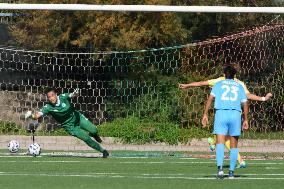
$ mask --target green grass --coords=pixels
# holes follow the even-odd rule
[[[248,132],[243,132],[241,136],[242,139],[262,139],[277,140],[281,139],[282,140],[284,136],[284,132],[282,131],[266,132],[256,132],[250,131]]]
[[[119,158],[115,157],[106,159],[98,158],[60,157],[26,157],[0,156],[0,188],[11,189],[29,189],[33,188],[50,189],[61,189],[65,188],[72,189],[88,188],[105,189],[111,188],[112,189],[144,189],[149,188],[162,189],[185,188],[221,188],[219,189],[228,188],[232,189],[236,188],[248,188],[253,189],[282,188],[284,177],[284,162],[280,160],[247,160],[248,168],[244,169],[236,169],[237,178],[233,180],[226,179],[220,180],[215,179],[216,169],[214,160],[206,159],[194,159],[171,157],[133,158],[129,157],[123,158]]]

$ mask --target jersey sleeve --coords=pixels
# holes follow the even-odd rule
[[[217,87],[218,89],[217,85],[214,85],[210,93],[210,95],[214,96],[215,98],[218,94],[218,90]]]
[[[247,94],[244,87],[241,87],[240,94],[240,99],[242,103],[247,101],[247,97],[246,94]]]
[[[250,94],[250,93],[246,86],[242,81],[241,84],[244,90],[245,94]]]
[[[44,105],[40,111],[40,112],[42,115],[46,115],[49,114],[50,110],[50,109],[47,104],[45,105]]]
[[[65,94],[61,94],[60,97],[64,99],[67,99],[69,102],[71,100],[70,93],[63,93]]]
[[[218,82],[225,79],[223,78],[225,77],[218,77],[220,78],[212,79],[207,81],[210,87],[212,87]]]
[[[247,88],[244,82],[241,81],[237,79],[234,80],[237,82],[244,88],[245,94],[250,94],[250,92]]]

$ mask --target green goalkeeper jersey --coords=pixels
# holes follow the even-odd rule
[[[71,103],[71,101],[70,94],[66,93],[67,94],[62,94],[58,96],[57,100],[57,104],[53,105],[55,104],[48,103],[42,108],[40,112],[42,112],[43,115],[50,115],[58,122],[64,126],[65,125],[70,125],[70,124],[74,125],[79,122],[80,113],[76,110],[75,109]]]

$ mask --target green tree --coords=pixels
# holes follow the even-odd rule
[[[85,11],[25,11],[27,16],[20,19],[10,26],[10,31],[17,45],[29,49],[55,50],[86,49],[95,50],[99,51],[104,50],[132,50],[170,46],[189,43],[195,41],[203,40],[213,36],[221,36],[227,33],[232,33],[237,31],[241,28],[250,28],[257,25],[263,25],[276,16],[272,14],[247,14],[203,13],[171,13],[165,12],[161,13],[125,12],[107,12]],[[196,5],[213,5],[236,6],[276,6],[277,1],[271,1],[261,0],[257,1],[251,0],[234,1],[222,0],[193,0],[189,1],[173,0],[131,0],[91,0],[46,0],[41,3],[74,3],[97,4],[138,4],[149,5],[153,4],[166,5],[185,5],[189,6]],[[39,3],[37,0],[23,0],[23,2],[35,3]]]
[[[99,50],[108,50],[141,49],[149,47],[153,48],[162,46],[166,46],[186,43],[188,32],[182,26],[181,18],[173,13],[150,13],[126,12],[122,13],[112,12],[76,11],[27,11],[28,16],[21,19],[10,26],[10,30],[18,45],[34,49],[55,50],[73,48],[89,48]],[[125,4],[129,1],[121,0],[96,0],[95,2],[91,0],[72,0],[67,3]],[[132,4],[170,4],[171,0],[139,0]],[[64,3],[68,1],[63,0],[50,0],[49,3]]]
[[[262,25],[267,23],[276,16],[272,14],[265,14],[243,13],[240,14],[236,13],[191,13],[189,14],[179,14],[182,19],[183,27],[191,33],[191,38],[188,38],[188,41],[197,41],[204,40],[213,36],[222,36],[229,33],[233,33],[249,28],[256,26]],[[257,1],[251,0],[233,1],[223,0],[194,0],[186,2],[179,0],[175,2],[180,5],[195,6],[233,6],[231,7],[238,6],[242,7],[246,6],[251,7],[272,6],[276,6],[275,2],[271,1],[261,0]]]

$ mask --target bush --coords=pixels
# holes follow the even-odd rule
[[[46,131],[42,130],[40,131],[36,131],[36,135],[43,136],[47,136],[45,135],[52,136],[69,136],[69,134],[62,128],[56,128],[55,130],[51,131]]]
[[[5,134],[21,134],[25,133],[25,130],[21,129],[22,128],[15,123],[13,122],[0,121],[0,133]]]
[[[189,128],[180,128],[178,124],[176,124],[169,122],[157,122],[150,119],[140,119],[137,117],[132,116],[127,118],[118,118],[111,122],[107,122],[98,127],[99,129],[100,135],[105,136],[112,137],[116,137],[120,139],[124,143],[134,143],[139,144],[152,143],[163,142],[168,144],[175,145],[179,143],[187,143],[189,139],[196,138],[200,138],[209,137],[211,134],[209,130],[203,129],[199,126],[193,126]]]
[[[143,144],[151,142],[163,142],[171,144],[178,144],[179,132],[178,125],[168,122],[160,123],[162,122],[155,122],[151,120],[147,119],[140,119],[137,117],[132,116],[127,118],[118,118],[111,122],[107,122],[98,127],[99,129],[100,135],[104,136],[115,137],[120,138],[123,143],[130,143]]]

